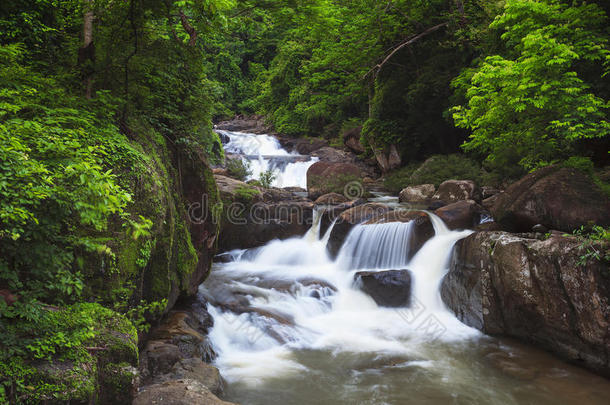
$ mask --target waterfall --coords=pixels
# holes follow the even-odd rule
[[[272,185],[276,187],[297,187],[306,188],[306,173],[310,166],[319,159],[288,152],[282,148],[277,138],[270,135],[261,135],[221,130],[216,131],[230,140],[224,146],[226,153],[238,155],[245,161],[249,162],[252,173],[247,180],[260,179],[262,173],[272,169],[276,177]]]
[[[394,222],[390,223],[363,225],[357,225],[349,234],[340,251],[338,257],[344,268],[353,270],[362,269],[404,269],[408,265],[410,240],[413,227],[411,222],[406,223]]]
[[[413,230],[410,223],[393,223],[356,226],[346,240],[338,258],[334,262],[325,251],[330,229],[320,238],[320,222],[323,211],[315,211],[312,228],[305,236],[281,241],[276,240],[246,255],[241,251],[230,254],[236,261],[218,264],[200,291],[210,301],[209,310],[216,322],[209,335],[219,356],[216,363],[228,381],[258,385],[270,378],[302,373],[310,369],[294,356],[304,350],[329,351],[335,355],[346,353],[380,353],[390,356],[422,356],[416,343],[431,340],[421,329],[420,322],[432,316],[443,322],[444,334],[440,338],[450,341],[478,336],[478,332],[462,324],[437,301],[439,283],[446,271],[453,244],[468,233],[448,231],[440,219],[432,219],[437,235],[427,242],[410,262],[407,255],[408,242]],[[353,283],[356,270],[411,269],[418,310],[427,313],[416,322],[409,322],[408,309],[400,310],[380,307]]]

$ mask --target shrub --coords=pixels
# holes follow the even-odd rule
[[[231,159],[227,159],[226,166],[228,171],[231,176],[239,180],[244,181],[253,173],[250,168],[250,164],[248,161],[238,158]]]
[[[264,188],[270,188],[272,184],[275,180],[277,176],[275,174],[273,170],[269,169],[262,173],[261,173],[259,181],[261,186]]]
[[[481,169],[477,162],[462,155],[455,154],[451,155],[436,155],[431,157],[421,164],[413,163],[394,172],[387,175],[385,179],[384,184],[389,190],[395,193],[410,185],[429,184],[433,184],[438,187],[443,182],[450,179],[465,180],[472,180],[480,184],[483,178]]]

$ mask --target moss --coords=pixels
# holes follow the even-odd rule
[[[254,197],[260,193],[259,190],[254,187],[248,186],[239,186],[235,191],[235,196],[238,201],[248,204],[254,200]]]

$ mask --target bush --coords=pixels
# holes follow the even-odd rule
[[[249,162],[238,158],[232,159],[227,159],[226,166],[228,172],[229,172],[230,176],[242,181],[245,181],[252,173]]]
[[[394,172],[387,175],[384,182],[385,187],[392,192],[397,193],[406,187],[411,185],[428,184],[433,184],[438,187],[443,182],[450,179],[463,180],[472,180],[480,184],[483,180],[482,171],[478,163],[462,155],[454,154],[452,155],[436,155],[431,157],[421,164],[413,163]]]
[[[275,180],[277,176],[275,174],[272,169],[269,169],[262,173],[261,173],[259,181],[262,187],[265,188],[270,188],[272,184]]]

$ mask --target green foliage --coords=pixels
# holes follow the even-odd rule
[[[555,162],[572,154],[580,140],[606,137],[610,132],[607,101],[600,97],[600,88],[592,88],[608,70],[610,55],[608,48],[607,18],[597,5],[587,3],[570,5],[552,1],[526,1],[508,0],[504,12],[495,19],[490,28],[500,31],[506,47],[504,55],[490,55],[474,69],[464,71],[454,82],[454,86],[465,93],[467,104],[453,108],[453,116],[458,126],[472,130],[470,140],[464,145],[464,149],[481,154],[493,169],[513,176],[521,173],[509,170],[517,164],[524,170],[530,170]]]
[[[577,237],[580,242],[580,250],[585,252],[579,257],[578,265],[584,266],[592,260],[600,262],[610,266],[610,230],[597,225],[594,225],[589,231],[583,226],[573,232],[573,235]],[[605,275],[610,276],[608,272]]]
[[[245,203],[250,203],[253,201],[254,197],[260,193],[258,189],[254,187],[250,186],[239,186],[235,191],[235,195],[237,200],[238,200]]]
[[[239,158],[233,158],[231,159],[227,159],[226,163],[226,167],[228,172],[230,176],[242,181],[245,181],[248,177],[252,175],[252,172],[250,168],[250,162],[246,160]]]
[[[455,154],[453,155],[437,155],[431,157],[421,164],[413,163],[403,168],[389,174],[384,178],[384,185],[391,191],[397,193],[408,186],[412,185],[429,184],[433,184],[437,187],[444,181],[453,179],[458,180],[472,180],[479,184],[484,183],[483,173],[478,163],[462,155]]]
[[[261,173],[259,181],[262,188],[267,188],[267,189],[271,187],[277,176],[276,175],[272,169],[265,170],[267,171]]]

